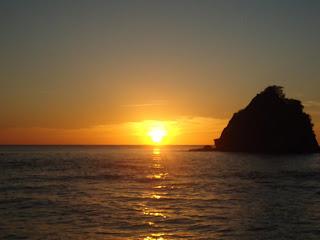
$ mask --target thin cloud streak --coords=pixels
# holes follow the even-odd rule
[[[320,102],[318,101],[308,100],[310,101],[307,101],[303,102],[303,104],[307,110],[307,112],[315,117],[316,116],[320,115]]]
[[[311,100],[303,102],[303,105],[306,107],[320,107],[320,102]]]
[[[134,108],[146,107],[159,106],[164,106],[168,104],[169,103],[165,100],[161,100],[159,101],[155,101],[150,103],[146,103],[132,104],[121,105],[121,107]]]

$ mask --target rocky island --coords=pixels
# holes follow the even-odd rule
[[[278,86],[269,86],[263,91],[255,96],[251,101],[248,106],[233,115],[233,116],[219,138],[215,140],[215,150],[221,151],[240,152],[267,153],[311,153],[320,151],[313,129],[313,125],[311,121],[310,116],[303,111],[303,106],[299,100],[291,99],[286,98],[283,92],[282,87]]]

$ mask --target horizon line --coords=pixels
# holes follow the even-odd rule
[[[152,147],[171,146],[197,146],[210,145],[208,144],[163,144],[159,145],[147,144],[0,144],[0,147],[11,146],[148,146]]]

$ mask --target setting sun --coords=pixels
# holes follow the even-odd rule
[[[178,137],[180,133],[181,125],[183,128],[183,123],[176,121],[172,121],[152,120],[147,120],[133,123],[129,126],[128,131],[131,131],[133,136],[140,141],[141,144],[148,145],[169,145],[176,141],[177,135]]]
[[[163,139],[167,134],[167,132],[165,128],[157,126],[159,127],[155,127],[151,128],[149,132],[148,131],[148,135],[154,143],[159,144],[160,144]]]

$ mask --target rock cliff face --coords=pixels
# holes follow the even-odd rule
[[[223,131],[219,139],[215,139],[215,145],[217,150],[225,151],[244,152],[273,153],[309,153],[319,151],[319,146],[317,142],[309,115],[303,112],[303,106],[299,100],[291,99],[286,98],[280,86],[270,86],[254,97],[246,108],[234,114],[227,126]]]

